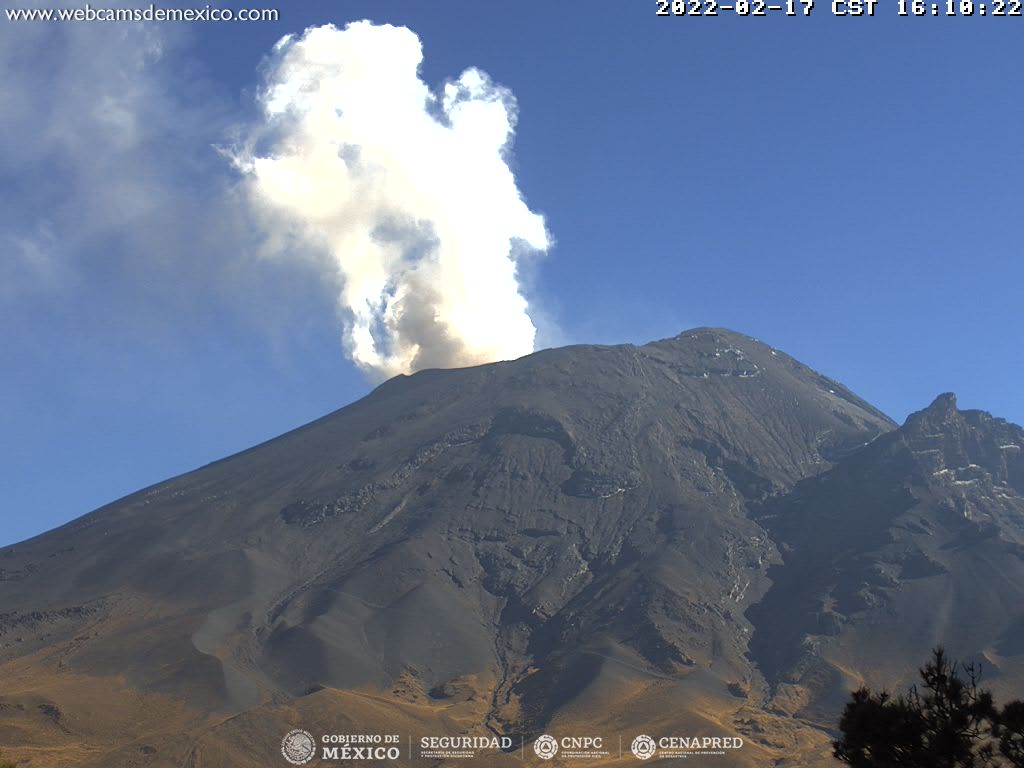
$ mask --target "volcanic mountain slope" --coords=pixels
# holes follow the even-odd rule
[[[876,687],[892,687],[895,681],[908,682],[915,669],[909,660],[926,658],[930,648],[943,643],[952,654],[981,661],[986,685],[1018,697],[1024,684],[1024,430],[981,411],[958,411],[954,395],[942,395],[926,410],[913,414],[900,430],[886,434],[824,474],[800,482],[791,492],[768,500],[752,513],[783,551],[783,563],[768,570],[773,587],[747,614],[755,626],[750,650],[761,671],[783,691],[796,692],[806,711],[826,717],[835,712],[850,686],[865,680]]]
[[[296,724],[317,732],[512,733],[590,729],[612,737],[636,731],[744,736],[749,743],[730,765],[811,765],[827,754],[827,734],[842,683],[913,669],[934,641],[958,631],[973,599],[985,604],[981,629],[954,634],[953,650],[989,653],[1012,680],[1023,681],[1021,641],[1020,508],[1020,429],[980,414],[960,414],[946,400],[901,428],[843,387],[774,349],[729,331],[702,329],[641,347],[573,347],[541,352],[517,361],[395,378],[346,409],[256,448],[121,500],[68,525],[0,553],[0,745],[34,765],[230,766],[274,763],[281,733]],[[957,589],[942,618],[928,618],[921,602]],[[976,598],[998,569],[1005,580],[989,597]],[[889,649],[886,634],[897,624],[902,640]]]

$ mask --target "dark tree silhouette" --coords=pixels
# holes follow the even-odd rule
[[[998,711],[989,692],[979,687],[980,667],[951,661],[941,647],[935,649],[930,660],[920,669],[921,687],[913,686],[907,693],[894,698],[884,692],[875,693],[864,687],[855,691],[846,706],[839,725],[842,737],[833,743],[835,757],[855,768],[993,768],[1005,766],[1024,768],[1024,702],[1014,701]]]
[[[1024,701],[1012,701],[1005,706],[999,714],[995,730],[999,740],[999,752],[1013,768],[1024,768]]]

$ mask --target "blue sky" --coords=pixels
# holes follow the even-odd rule
[[[654,3],[295,2],[287,0],[278,23],[138,26],[110,24],[28,25],[0,21],[0,131],[0,185],[5,203],[0,222],[0,543],[23,540],[137,489],[277,435],[364,395],[372,385],[343,354],[335,292],[309,264],[277,260],[240,199],[240,175],[221,151],[259,117],[258,93],[274,62],[268,58],[277,39],[310,26],[366,19],[410,27],[423,43],[422,79],[434,90],[475,66],[515,94],[518,111],[511,166],[528,208],[543,215],[553,245],[520,264],[521,285],[542,345],[643,342],[703,324],[729,327],[769,342],[844,383],[898,420],[950,389],[968,406],[1024,423],[1021,293],[1020,192],[1024,171],[1021,18],[899,18],[895,2],[879,5],[874,18],[835,18],[820,1],[810,17],[657,18]]]

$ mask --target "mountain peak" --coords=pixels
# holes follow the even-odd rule
[[[949,392],[938,395],[932,403],[928,406],[927,411],[933,413],[938,413],[949,414],[957,411],[957,398],[955,393]]]
[[[357,692],[375,690],[390,718],[414,705],[500,733],[539,733],[554,717],[585,717],[574,701],[621,713],[622,728],[634,727],[618,693],[648,687],[652,679],[680,680],[679,699],[648,704],[663,709],[689,697],[747,707],[734,691],[739,684],[760,697],[759,671],[749,661],[746,607],[764,591],[768,566],[779,553],[751,511],[894,430],[894,423],[848,389],[771,346],[725,329],[701,328],[646,345],[580,346],[544,350],[521,359],[455,370],[427,370],[386,382],[361,401],[258,447],[133,495],[22,546],[0,562],[0,668],[43,650],[63,653],[69,669],[96,681],[123,674],[142,697],[172,694],[189,703],[191,716],[235,712],[229,729],[201,735],[154,728],[129,732],[182,765],[208,766],[260,764],[259,743],[237,761],[217,760],[221,749],[247,749],[251,739],[232,739],[230,728],[256,728],[256,721],[282,726],[294,707],[334,707],[323,715],[362,729]],[[84,641],[86,621],[102,627],[102,641]],[[53,704],[75,718],[74,702],[54,695]],[[154,628],[155,614],[170,618]]]
[[[937,396],[930,405],[922,410],[912,413],[907,417],[904,427],[909,434],[931,434],[945,426],[950,426],[962,418],[958,407],[956,395],[950,391]]]
[[[682,331],[674,337],[651,342],[651,344],[698,342],[753,344],[764,346],[760,341],[742,333],[723,327],[716,327],[702,326]]]

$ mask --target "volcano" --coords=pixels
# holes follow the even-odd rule
[[[608,754],[571,765],[636,765],[628,746],[638,733],[742,738],[742,747],[708,763],[747,766],[828,766],[832,732],[848,690],[862,683],[890,689],[910,681],[934,644],[985,664],[987,684],[997,692],[1024,688],[1024,430],[980,411],[961,411],[947,394],[900,426],[839,383],[755,339],[721,329],[699,329],[643,346],[577,346],[543,351],[515,361],[396,377],[348,407],[262,445],[127,497],[42,536],[0,551],[0,747],[5,757],[35,766],[285,766],[280,739],[294,727],[315,734],[398,734],[403,748],[394,765],[467,764],[442,757],[425,761],[411,750],[423,735],[507,736],[518,749],[492,754],[480,765],[519,764],[540,734],[601,735]]]

